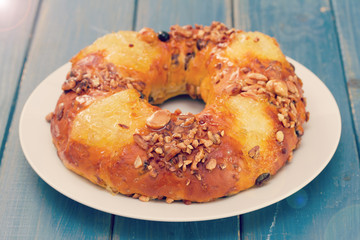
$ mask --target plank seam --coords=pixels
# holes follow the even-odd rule
[[[134,6],[133,19],[132,26],[132,30],[135,31],[137,22],[137,18],[138,6],[138,0],[134,0]]]
[[[243,240],[243,228],[242,223],[243,217],[242,215],[238,215],[237,217],[238,221],[238,240]],[[231,16],[231,27],[234,28],[235,28],[235,17],[234,4],[234,0],[230,0]]]
[[[18,100],[18,97],[20,89],[20,84],[22,80],[25,66],[26,64],[30,49],[32,44],[33,38],[38,21],[41,5],[42,7],[42,0],[39,0],[32,26],[30,31],[29,38],[26,45],[25,50],[24,58],[22,64],[21,63],[21,68],[17,81],[15,90],[14,95],[11,102],[11,106],[8,119],[7,120],[5,129],[3,139],[0,146],[0,166],[2,161],[10,129],[12,123]]]
[[[231,27],[234,28],[235,26],[235,18],[234,14],[235,16],[234,11],[234,0],[232,0],[230,1],[231,13]]]
[[[336,36],[335,36],[337,47],[338,45],[338,50],[341,61],[340,62],[341,65],[343,78],[345,82],[346,95],[347,95],[348,102],[348,106],[350,110],[351,122],[352,127],[356,144],[356,149],[359,162],[360,161],[360,157],[359,152],[360,151],[359,146],[359,136],[357,136],[356,131],[356,125],[354,119],[354,113],[353,113],[350,99],[349,88],[347,82],[347,78],[345,72],[344,58],[342,53],[341,42],[340,44],[341,39],[339,38],[338,23],[336,19],[335,10],[333,3],[333,0],[329,0],[330,6],[330,12],[333,19],[334,25],[334,29]]]
[[[238,217],[239,229],[239,234],[238,238],[239,240],[243,240],[243,225],[241,224],[243,220],[243,215],[239,215]]]
[[[138,0],[134,0],[134,9],[133,14],[132,27],[132,31],[135,31],[137,22],[138,3]],[[114,236],[115,219],[115,215],[113,214],[111,214],[110,231],[109,235],[109,239],[112,240]]]
[[[114,222],[115,224],[115,216],[113,213],[111,216],[110,224],[109,239],[110,240],[114,239],[113,238],[114,224],[115,226]]]

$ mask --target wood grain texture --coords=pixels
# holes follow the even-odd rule
[[[183,1],[179,0],[175,1],[165,1],[139,1],[138,6],[137,17],[135,29],[138,30],[144,27],[150,27],[158,31],[163,30],[168,31],[171,25],[177,24],[181,25],[194,24],[210,25],[212,21],[220,21],[231,27],[231,5],[230,1],[202,1]],[[147,221],[137,220],[120,217],[115,218],[113,235],[115,239],[240,239],[239,218],[235,217],[212,221],[200,222],[178,223],[168,223]]]
[[[235,1],[234,5],[235,17],[235,26],[247,30],[256,30],[264,32],[276,38],[286,55],[291,57],[302,63],[316,74],[327,86],[333,94],[340,108],[342,120],[342,135],[339,146],[334,156],[329,164],[319,176],[307,186],[285,200],[261,210],[246,214],[241,217],[243,239],[340,239],[335,237],[334,232],[343,230],[341,239],[358,239],[359,231],[355,224],[359,224],[360,176],[359,171],[359,158],[357,150],[349,103],[335,27],[329,1],[247,1]]]
[[[3,156],[0,172],[0,239],[108,239],[111,235],[111,215],[86,207],[63,196],[42,181],[30,167],[24,157],[19,143],[18,130],[19,119],[22,108],[27,98],[34,88],[50,73],[65,63],[75,54],[84,47],[106,33],[120,29],[130,29],[133,19],[134,3],[131,1],[118,5],[118,1],[57,1],[43,1],[38,20],[22,78],[17,103]]]
[[[240,234],[238,218],[234,217],[217,220],[197,222],[176,223],[145,221],[125,218],[120,219],[117,217],[115,222],[113,239],[120,239],[118,240],[127,239],[169,239],[173,240],[188,239],[204,240],[213,239],[240,239],[239,232]]]
[[[355,128],[356,128],[357,141],[358,149],[360,149],[360,74],[360,50],[359,46],[360,38],[360,32],[358,29],[358,25],[360,21],[360,1],[346,0],[342,1],[336,0],[332,0],[333,11],[335,16],[338,36],[340,45],[342,60],[344,65],[345,73],[351,104]]]
[[[4,2],[0,9],[0,73],[0,144],[0,164],[4,146],[2,142],[6,140],[7,133],[8,121],[11,121],[13,103],[16,93],[23,65],[31,38],[32,25],[33,26],[38,5],[39,0],[29,0],[25,1],[16,0]]]

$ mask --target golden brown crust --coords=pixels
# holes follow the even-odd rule
[[[302,125],[308,118],[302,88],[302,83],[279,49],[275,40],[260,33],[248,33],[226,28],[223,24],[214,23],[209,27],[173,26],[169,34],[159,37],[150,29],[144,29],[138,33],[126,32],[115,33],[129,38],[129,42],[117,43],[113,35],[101,39],[82,51],[72,59],[72,69],[62,87],[63,91],[53,114],[49,116],[54,143],[65,166],[93,182],[114,192],[137,197],[144,201],[166,197],[167,201],[182,200],[186,202],[205,202],[233,194],[256,185],[260,185],[292,158],[293,150],[297,148],[304,130]],[[204,110],[196,115],[164,111],[147,103],[160,103],[169,98],[185,93],[195,98],[202,98],[207,104]],[[122,99],[125,117],[114,114],[108,104],[117,104],[111,99]],[[137,64],[120,56],[122,52],[134,54],[140,59]],[[102,127],[116,130],[120,135],[100,136]],[[104,125],[94,117],[93,123],[86,120],[98,115],[111,119]],[[129,141],[117,141],[124,135]],[[97,141],[88,138],[95,135]],[[100,111],[105,108],[106,115]],[[140,111],[136,106],[142,106]]]

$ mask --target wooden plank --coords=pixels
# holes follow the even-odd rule
[[[220,21],[230,27],[232,23],[232,18],[231,20],[232,12],[230,0],[213,0],[204,2],[199,0],[193,1],[189,0],[183,1],[178,0],[174,1],[158,0],[151,0],[149,1],[139,1],[137,13],[136,26],[136,30],[139,30],[144,27],[150,27],[157,31],[163,30],[167,31],[171,26],[177,24],[182,26],[185,25],[192,25],[196,24],[205,25],[210,25],[214,21]]]
[[[31,32],[35,17],[38,4],[38,0],[24,2],[24,1],[15,0],[13,1],[5,1],[0,7],[0,58],[0,128],[0,163],[5,141],[6,140],[8,123],[9,118],[12,118],[12,106],[16,93],[23,65],[23,61],[26,54],[31,37]]]
[[[231,5],[230,1],[219,1],[215,0],[204,3],[204,1],[190,1],[192,0],[183,1],[179,0],[175,1],[166,1],[156,0],[154,1],[139,1],[135,29],[138,30],[144,27],[150,27],[157,31],[169,29],[171,25],[177,24],[181,25],[194,24],[210,25],[212,21],[220,21],[231,27]],[[146,221],[116,217],[115,219],[113,235],[115,239],[240,239],[239,218],[235,217],[218,220],[201,222],[177,223],[170,223]]]
[[[339,146],[332,160],[322,173],[310,184],[292,196],[267,208],[246,214],[241,217],[243,239],[359,239],[359,212],[360,188],[359,159],[356,144],[349,103],[335,27],[330,5],[328,1],[288,1],[284,0],[272,1],[252,1],[240,0],[234,2],[235,20],[235,26],[247,30],[256,30],[264,32],[277,38],[285,54],[302,63],[315,73],[327,86],[333,94],[340,108],[342,120],[342,135]]]
[[[342,57],[349,94],[356,131],[358,149],[360,149],[360,78],[360,51],[358,44],[360,41],[360,33],[357,26],[360,21],[360,1],[344,0],[345,1],[332,0],[337,29]]]
[[[121,28],[130,29],[133,21],[134,1],[122,2],[120,6],[118,1],[90,1],[86,0],[78,1],[43,1],[38,20],[22,78],[16,107],[4,153],[0,173],[0,239],[83,239],[106,239],[111,238],[112,216],[108,214],[86,207],[60,194],[42,181],[29,166],[24,157],[20,145],[18,135],[18,120],[23,106],[30,93],[47,75],[65,63],[82,48],[104,34]]]
[[[191,239],[202,240],[215,239],[240,239],[239,223],[237,217],[234,217],[216,220],[197,222],[178,223],[160,222],[147,221],[116,217],[114,228],[114,232],[113,239],[170,239],[174,240],[179,239]]]

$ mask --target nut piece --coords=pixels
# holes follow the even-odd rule
[[[171,117],[171,113],[167,110],[159,110],[155,112],[146,120],[146,125],[150,128],[155,129],[159,129],[163,127],[169,123]]]
[[[163,152],[162,148],[159,147],[155,149],[155,152],[159,154],[163,154]]]
[[[150,177],[151,175],[154,179],[155,178],[158,176],[158,171],[156,169],[152,168],[150,171],[149,175],[150,173]]]
[[[247,77],[254,80],[263,81],[268,81],[268,79],[265,75],[258,73],[249,73],[248,72]]]
[[[222,170],[226,168],[226,164],[223,163],[219,165],[220,169]]]
[[[276,81],[274,85],[274,92],[278,95],[283,97],[287,97],[288,95],[288,89],[287,84],[283,81]]]
[[[167,197],[166,199],[166,203],[170,204],[170,203],[174,202],[174,199]]]
[[[144,28],[142,29],[141,29],[137,35],[138,38],[148,43],[151,43],[155,41],[156,39],[157,41],[157,34],[154,32],[155,31],[149,28]]]
[[[137,168],[141,167],[143,164],[142,160],[139,155],[138,155],[134,162],[134,167]]]
[[[276,134],[276,138],[278,142],[282,142],[284,139],[284,133],[282,131],[278,131]]]
[[[76,86],[76,82],[72,79],[68,79],[70,80],[65,81],[62,86],[62,90],[66,91],[70,90]]]
[[[212,159],[214,158],[210,159],[210,160],[206,165],[206,169],[211,170],[213,170],[216,166],[217,162],[216,159]]]
[[[47,122],[51,122],[52,118],[54,117],[54,113],[52,112],[50,112],[50,113],[46,115],[45,119]]]
[[[260,147],[258,145],[254,147],[250,150],[249,151],[248,153],[249,157],[254,158],[252,159],[256,159],[259,155],[260,150],[259,152]]]
[[[143,202],[148,202],[150,199],[151,198],[147,196],[143,196],[143,195],[139,197],[139,200]]]
[[[228,95],[233,96],[239,94],[241,91],[241,85],[237,83],[233,83],[229,85],[224,89],[225,93],[230,94]]]
[[[56,112],[56,117],[59,122],[61,119],[62,119],[64,111],[64,103],[60,103],[58,106],[58,108]]]
[[[288,81],[286,82],[287,84],[288,90],[292,93],[297,93],[298,91],[296,86],[295,83],[292,82],[292,81]]]
[[[134,134],[133,137],[134,141],[136,142],[138,146],[145,150],[147,150],[149,146],[147,142],[141,137],[142,136],[138,134]]]

